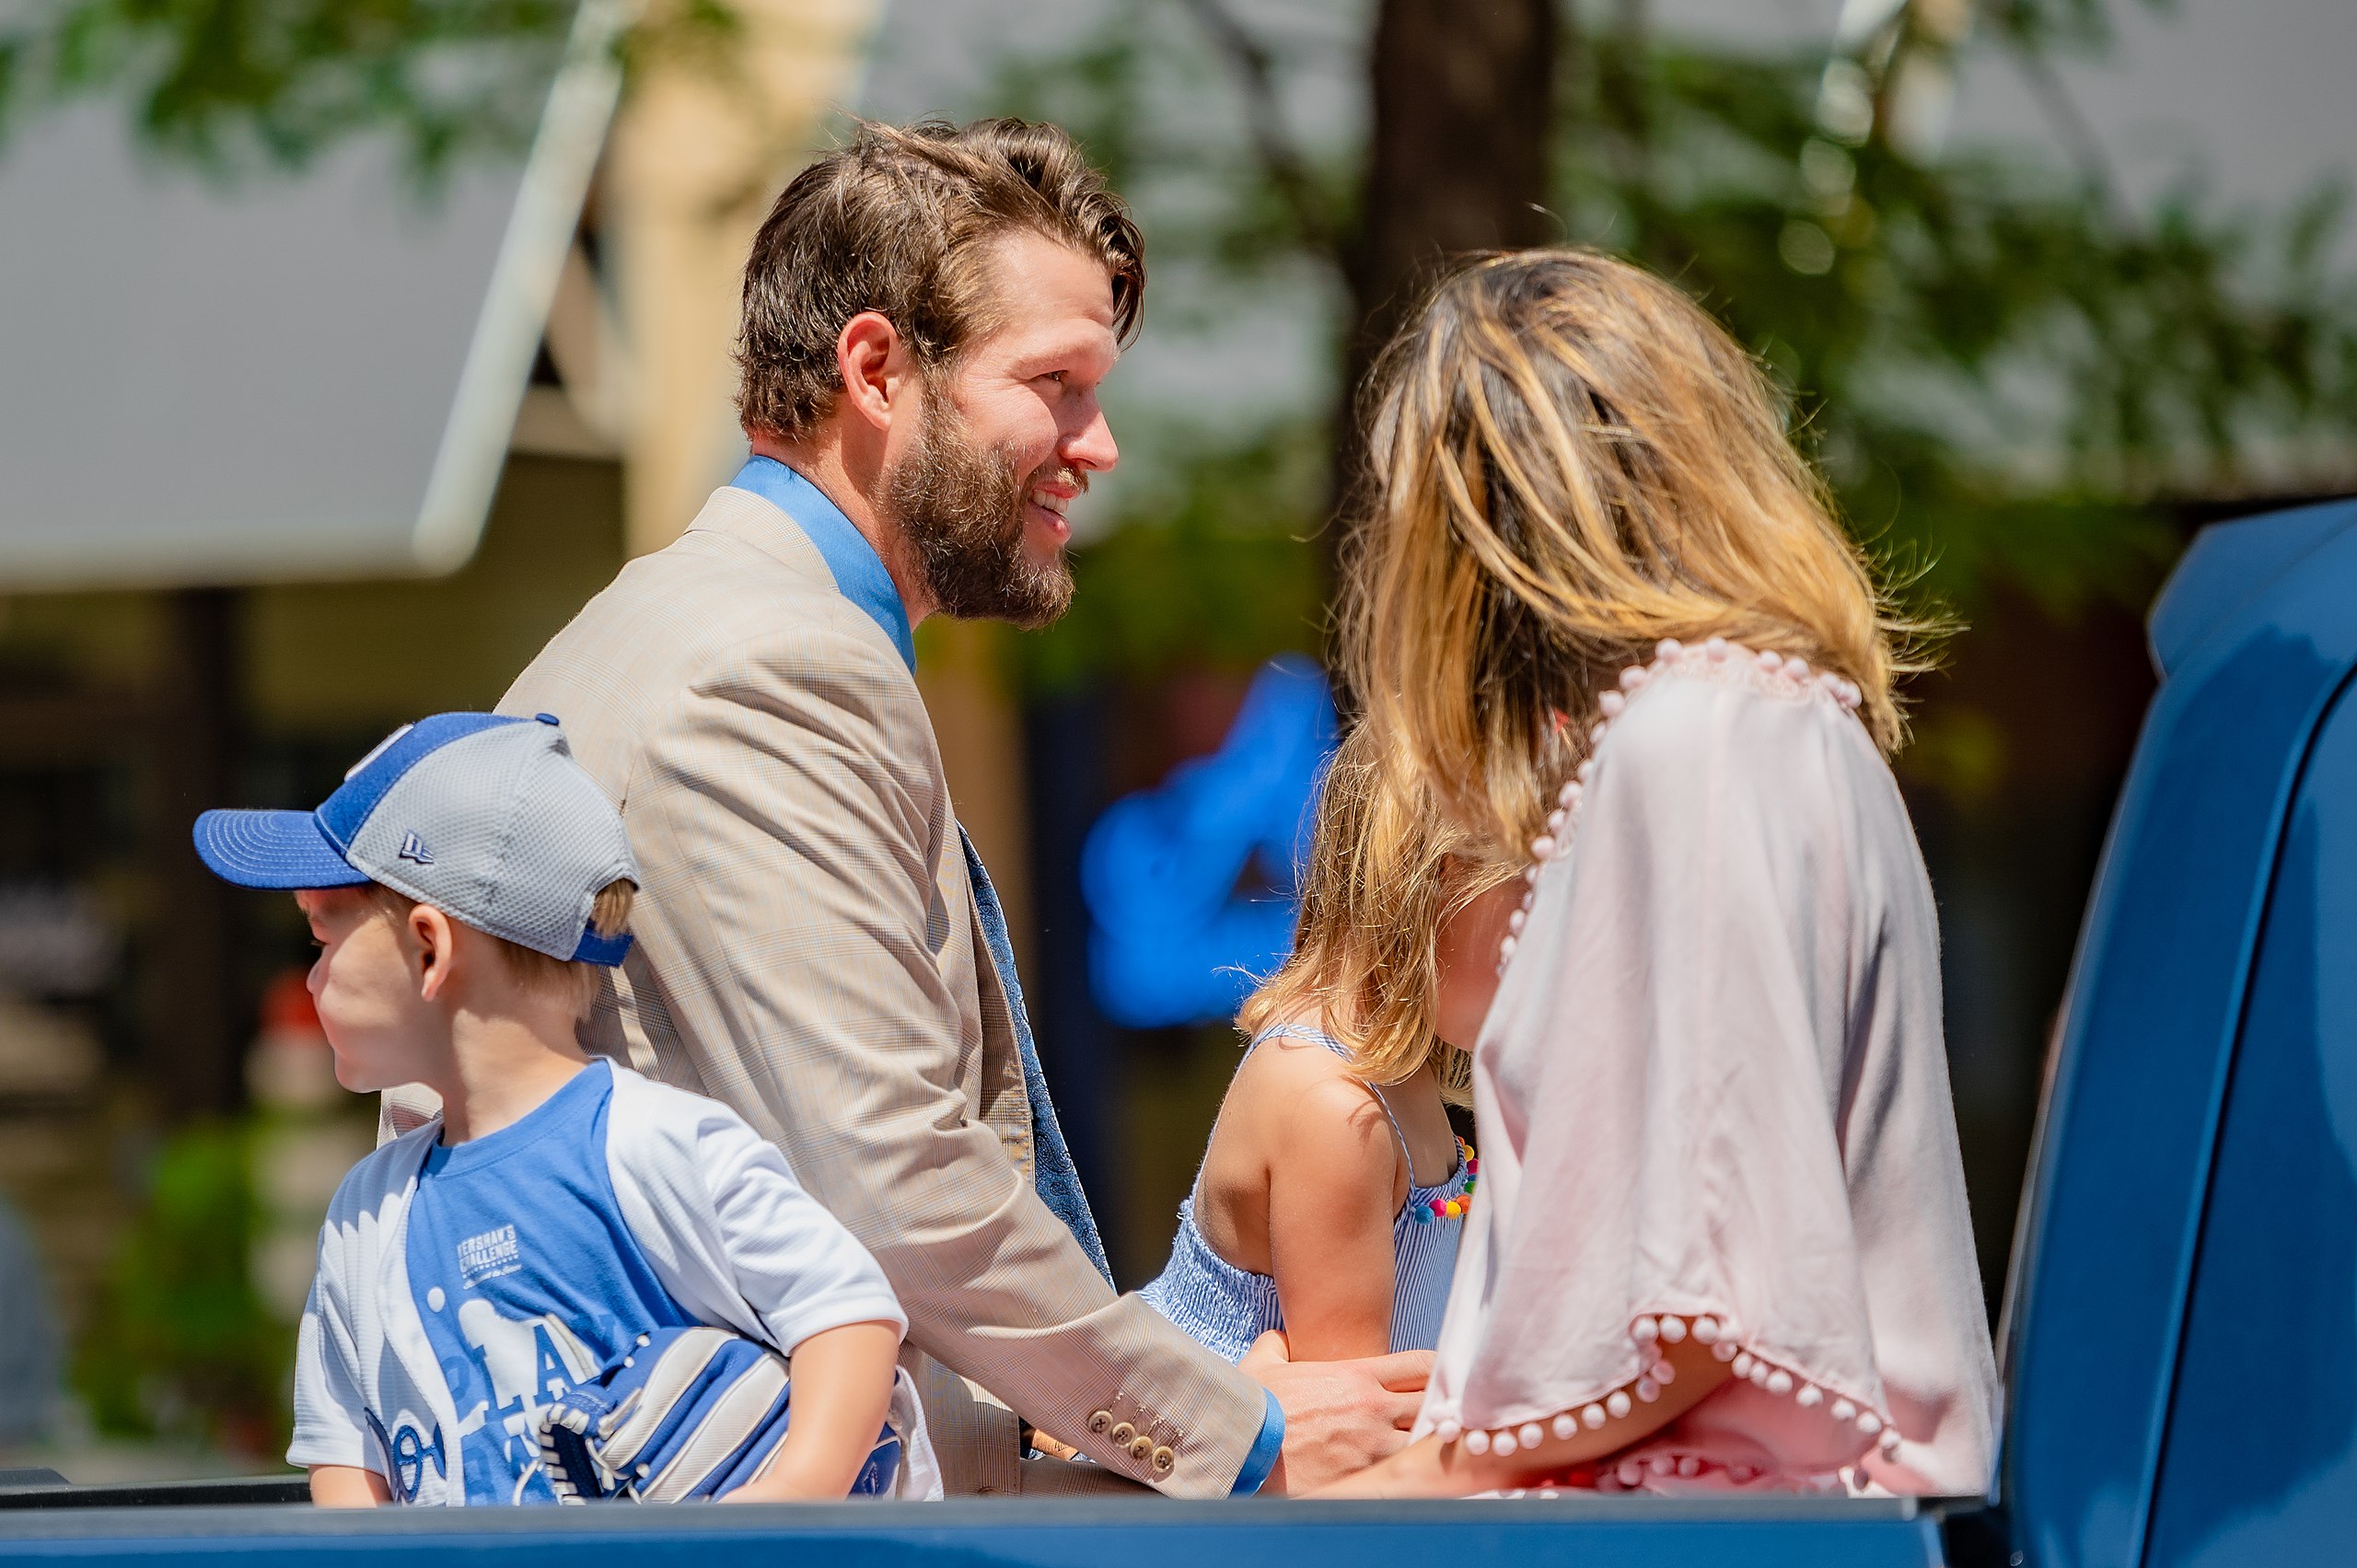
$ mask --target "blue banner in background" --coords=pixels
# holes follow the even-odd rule
[[[1160,786],[1126,796],[1106,810],[1087,837],[1081,867],[1083,892],[1090,913],[1089,984],[1099,1011],[1114,1023],[1138,1028],[1225,1021],[1290,952],[1295,912],[1295,885],[1310,846],[1316,793],[1336,742],[1337,717],[1326,677],[1314,662],[1297,655],[1271,660],[1255,677],[1230,732],[1216,753],[1180,764]],[[1257,870],[1265,889],[1238,890],[1248,868]]]

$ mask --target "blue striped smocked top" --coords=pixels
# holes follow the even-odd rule
[[[1436,1349],[1463,1227],[1461,1221],[1478,1168],[1470,1149],[1458,1140],[1456,1165],[1443,1183],[1417,1186],[1407,1140],[1380,1087],[1369,1086],[1392,1125],[1410,1171],[1411,1190],[1394,1225],[1395,1283],[1389,1349]],[[1192,1193],[1178,1210],[1178,1225],[1169,1259],[1163,1272],[1140,1293],[1144,1299],[1184,1332],[1230,1362],[1238,1362],[1261,1332],[1284,1326],[1275,1283],[1270,1276],[1242,1270],[1216,1254],[1195,1224]],[[1348,1054],[1338,1040],[1301,1025],[1278,1025],[1255,1037],[1247,1052],[1271,1038],[1297,1038],[1321,1044],[1340,1054]]]

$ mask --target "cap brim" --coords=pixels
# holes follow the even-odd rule
[[[202,814],[193,827],[194,846],[201,860],[215,874],[232,883],[254,889],[294,889],[352,886],[372,880],[352,865],[328,838],[312,813],[288,810],[209,810]]]

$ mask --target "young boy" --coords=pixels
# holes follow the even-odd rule
[[[635,868],[618,811],[571,756],[556,720],[447,713],[402,728],[368,754],[318,811],[208,811],[195,824],[197,852],[218,876],[249,887],[294,889],[321,952],[308,978],[342,1084],[359,1092],[419,1082],[440,1095],[442,1116],[379,1148],[344,1179],[322,1231],[319,1271],[300,1330],[291,1462],[309,1467],[314,1501],[330,1504],[549,1503],[578,1494],[542,1463],[552,1418],[635,1380],[644,1411],[671,1398],[670,1457],[706,1474],[701,1493],[677,1465],[670,1493],[644,1465],[606,1480],[650,1496],[724,1493],[733,1502],[842,1496],[852,1488],[939,1495],[912,1390],[895,1363],[906,1319],[874,1259],[795,1179],[776,1151],[728,1109],[583,1054],[575,1037],[600,967],[621,962]],[[696,1323],[732,1330],[791,1357],[791,1422],[776,1443],[785,1407],[697,1400],[642,1366]],[[748,1427],[767,1419],[772,1451],[751,1481],[709,1465],[714,1408]],[[712,1370],[771,1358],[725,1336],[702,1333],[692,1350]]]

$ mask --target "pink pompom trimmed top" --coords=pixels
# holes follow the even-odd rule
[[[1976,1495],[1992,1475],[1997,1387],[1964,1190],[1943,1044],[1936,919],[1929,884],[1896,783],[1855,714],[1856,689],[1805,665],[1717,643],[1689,650],[1669,643],[1604,700],[1593,753],[1533,854],[1532,892],[1505,947],[1502,981],[1474,1056],[1474,1097],[1484,1164],[1418,1430],[1509,1452],[1548,1429],[1604,1428],[1658,1395],[1656,1342],[1693,1334],[1736,1376],[1685,1416],[1598,1468],[1598,1484],[1664,1491],[1738,1486]]]

